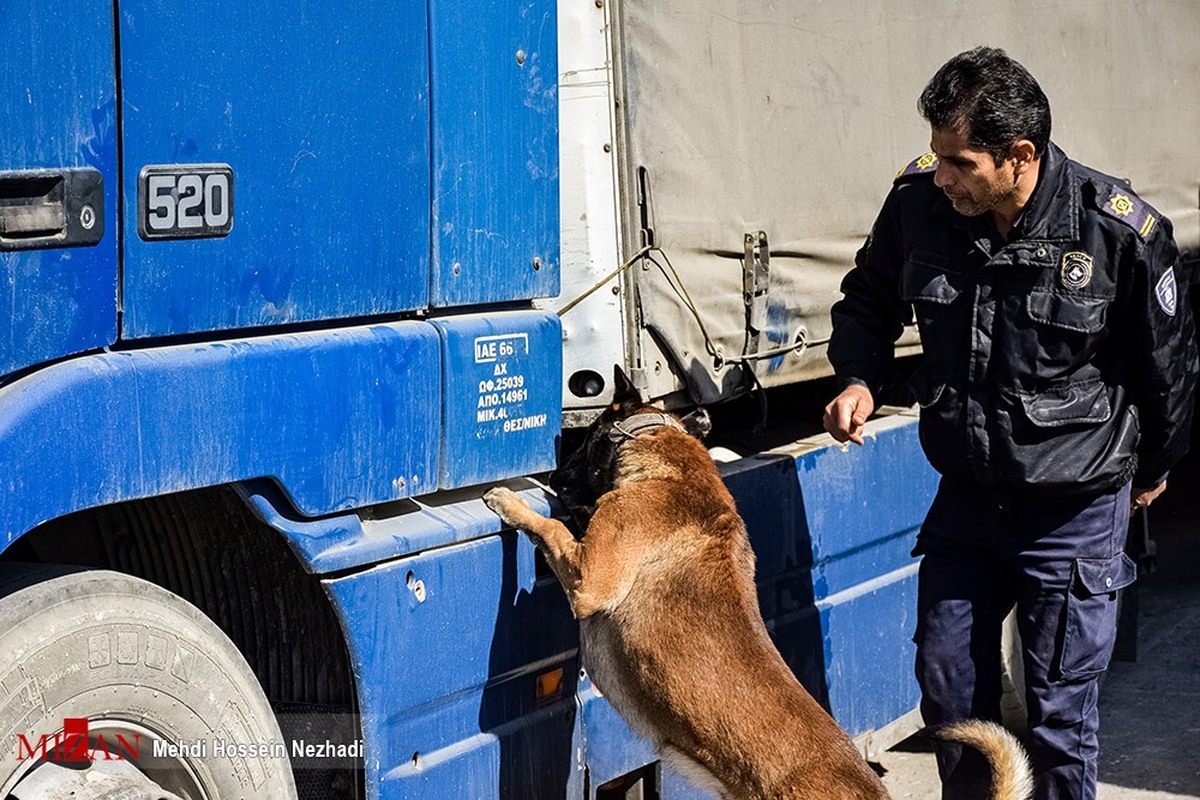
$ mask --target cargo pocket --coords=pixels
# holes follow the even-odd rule
[[[1034,321],[1063,330],[1089,334],[1094,334],[1103,330],[1106,322],[1106,311],[1111,301],[1107,298],[1076,295],[1035,289],[1029,293],[1026,303],[1027,312]]]
[[[1136,580],[1136,565],[1125,553],[1112,558],[1075,560],[1066,603],[1065,627],[1061,652],[1059,670],[1062,679],[1067,681],[1088,679],[1102,673],[1108,666],[1114,645],[1118,608],[1118,590],[1130,585]]]
[[[1026,416],[1032,424],[1043,429],[1075,425],[1099,424],[1109,420],[1112,412],[1107,387],[1100,379],[1057,386],[1040,392],[1017,392]]]

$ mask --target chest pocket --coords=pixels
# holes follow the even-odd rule
[[[944,258],[932,253],[913,251],[902,267],[899,290],[902,299],[910,305],[919,329],[926,363],[934,375],[944,380],[951,372],[963,342],[969,341],[969,331],[971,315],[971,299],[968,290],[969,280],[966,275],[951,268]]]
[[[1048,290],[1035,290],[1029,293],[1026,302],[1027,313],[1033,321],[1062,330],[1088,334],[1099,333],[1105,326],[1108,306],[1112,300],[1106,298],[1062,293]]]
[[[944,306],[953,303],[960,295],[965,285],[965,276],[948,268],[943,259],[934,254],[915,250],[903,266],[900,285],[901,295],[905,301],[916,304],[927,303]]]

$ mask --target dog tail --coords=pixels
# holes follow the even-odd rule
[[[930,732],[934,738],[968,745],[980,751],[990,764],[992,772],[992,800],[1028,800],[1033,790],[1032,770],[1026,752],[1015,736],[998,723],[978,720],[966,721],[939,726]]]

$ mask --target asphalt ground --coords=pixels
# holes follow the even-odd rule
[[[1177,800],[1200,797],[1200,758],[1197,754],[1197,741],[1200,736],[1200,445],[1193,444],[1193,454],[1171,473],[1167,492],[1154,504],[1150,518],[1152,535],[1157,544],[1157,570],[1140,578],[1136,595],[1138,628],[1136,642],[1136,661],[1114,661],[1101,687],[1101,748],[1099,800]],[[883,780],[894,797],[927,800],[941,796],[933,755],[923,741],[913,737],[876,759],[884,771]]]

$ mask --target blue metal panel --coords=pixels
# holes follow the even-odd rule
[[[110,344],[116,337],[117,238],[116,233],[116,111],[111,0],[80,0],[70,3],[47,3],[42,0],[14,0],[3,5],[3,46],[0,50],[0,171],[91,167],[103,174],[105,235],[100,245],[86,248],[0,252],[0,291],[4,310],[0,315],[0,375],[53,358]]]
[[[640,769],[646,765],[655,763],[658,759],[649,743],[634,734],[589,679],[580,681],[579,694],[583,719],[585,746],[584,750],[591,788],[586,800],[593,800],[597,795],[596,789],[604,783]],[[660,764],[659,771],[660,787],[659,796],[664,800],[720,800],[717,796],[700,789],[665,764]]]
[[[895,417],[873,423],[865,447],[805,447],[794,455],[747,458],[722,470],[747,525],[756,555],[760,606],[776,645],[803,684],[853,736],[881,727],[914,708],[919,697],[912,671],[915,610],[916,561],[908,554],[936,486],[936,475],[921,454],[915,418]]]
[[[853,735],[876,729],[916,707],[920,694],[913,676],[917,562],[909,555],[936,488],[937,476],[921,453],[915,417],[894,417],[876,426],[864,447],[829,447],[805,453],[797,461],[814,561],[813,580],[817,608],[821,610],[826,682],[830,712]]]
[[[239,486],[240,493],[259,518],[286,536],[301,561],[311,573],[326,573],[346,570],[494,534],[497,528],[497,516],[484,504],[479,487],[411,499],[397,515],[381,516],[377,511],[367,520],[355,513],[305,520],[292,519],[288,514],[290,504],[282,491],[271,481],[255,481]],[[509,487],[515,490],[540,514],[562,513],[560,508],[552,512],[548,496],[540,489],[524,489],[516,482],[509,482]]]
[[[557,295],[559,284],[558,162],[556,4],[554,0],[531,0],[517,4],[499,1],[469,3],[458,0],[430,0],[433,125],[433,205],[434,227],[433,305],[460,305]]]
[[[915,561],[909,566],[841,596],[834,596],[820,603],[826,653],[826,679],[831,713],[852,736],[877,729],[917,707],[921,696],[914,675],[915,646],[912,642],[916,621],[917,565]]]
[[[429,201],[430,185],[427,23],[425,5],[372,0],[356,3],[247,3],[240,0],[209,0],[201,8],[156,0],[120,0],[125,184],[124,335],[140,337],[386,313],[422,307],[427,303],[429,279]],[[234,227],[227,238],[146,242],[136,233],[137,176],[145,165],[202,162],[229,163],[235,175]]]
[[[441,448],[442,454],[439,484],[442,488],[455,488],[554,468],[557,442],[561,430],[562,364],[561,326],[556,315],[535,312],[510,312],[436,319],[432,321],[441,334],[445,401]]]
[[[581,681],[579,692],[586,745],[585,753],[588,771],[593,788],[654,762],[657,758],[649,744],[635,735],[590,680]]]
[[[581,767],[575,754],[581,738],[574,697],[577,669],[577,631],[564,596],[552,575],[537,577],[533,547],[526,537],[509,532],[407,558],[359,574],[326,581],[347,633],[363,720],[367,787],[371,796],[383,798],[581,797]],[[538,702],[537,676],[562,668],[561,691]]]
[[[818,598],[835,593],[907,564],[917,533],[936,489],[937,476],[924,457],[919,444],[915,417],[891,417],[900,427],[879,428],[863,448],[828,447],[808,453],[798,459],[797,467],[805,493],[805,504],[811,536]]]
[[[433,327],[420,322],[401,323],[81,357],[43,369],[0,389],[0,533],[5,543],[40,522],[88,506],[262,476],[277,478],[302,513],[323,514],[430,491],[435,480],[440,386],[422,376],[438,374],[438,339]]]
[[[815,599],[812,544],[807,519],[806,486],[803,492],[798,476],[796,459],[789,455],[751,457],[728,465],[721,470],[747,527],[756,556],[756,581],[758,585],[760,609],[773,636],[774,643],[806,689],[820,702],[828,708],[828,689],[826,681],[825,636],[814,606]],[[819,474],[812,480],[820,484]]]

